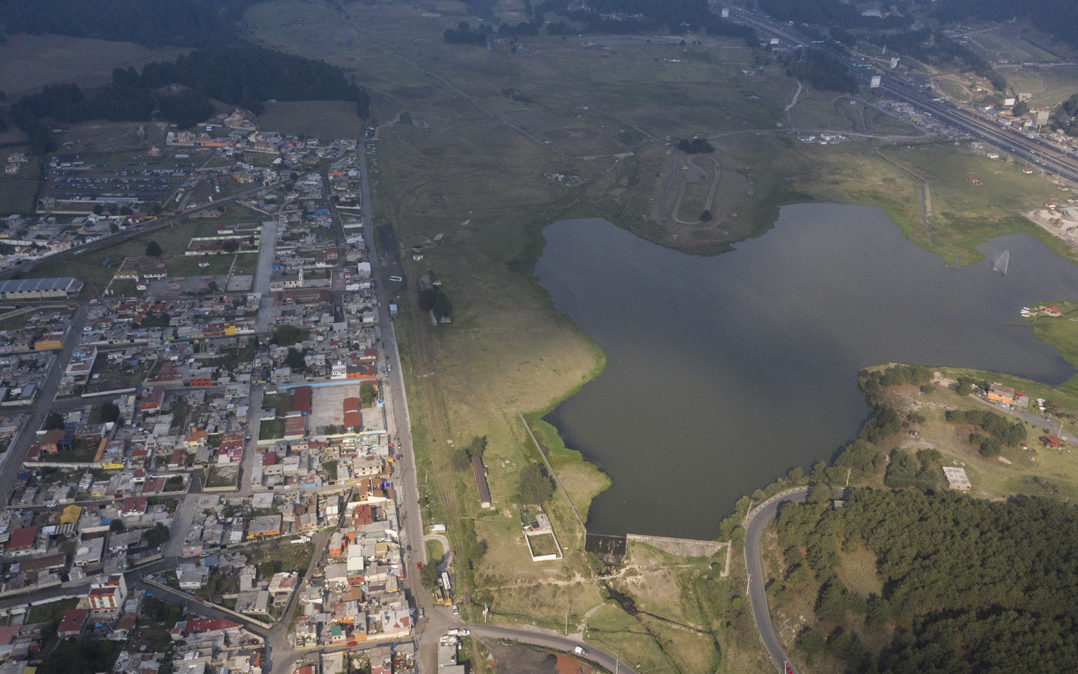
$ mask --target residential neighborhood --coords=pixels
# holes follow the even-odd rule
[[[393,413],[386,391],[391,366],[381,320],[390,315],[380,299],[361,184],[363,144],[292,137],[257,128],[250,113],[239,109],[190,131],[169,131],[164,146],[151,148],[145,167],[133,171],[101,156],[54,154],[45,172],[38,217],[9,216],[0,223],[0,269],[32,263],[149,229],[164,211],[192,212],[184,239],[162,230],[171,244],[117,256],[90,285],[71,277],[0,282],[0,299],[18,303],[0,316],[0,476],[0,484],[10,496],[0,512],[0,670],[15,672],[53,638],[77,644],[89,633],[114,645],[97,669],[139,674],[166,666],[186,674],[285,672],[415,672],[418,667],[415,599],[409,593]],[[218,209],[213,200],[242,194]],[[54,638],[44,628],[50,619],[58,622]]]

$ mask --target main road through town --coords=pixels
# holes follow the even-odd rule
[[[383,391],[387,412],[387,426],[394,444],[395,467],[393,480],[398,502],[398,513],[406,572],[405,587],[417,606],[424,610],[425,618],[416,625],[417,654],[420,672],[437,671],[437,640],[451,628],[469,628],[474,636],[503,639],[569,652],[580,646],[588,650],[587,658],[613,672],[632,674],[633,670],[610,654],[553,632],[512,626],[477,625],[465,623],[447,607],[435,605],[420,583],[417,565],[437,562],[426,558],[424,531],[418,500],[418,488],[410,421],[400,356],[389,306],[395,299],[393,289],[397,286],[387,278],[399,271],[395,266],[399,250],[377,252],[369,255],[378,303],[382,361],[387,368]],[[360,168],[364,232],[370,246],[375,236],[365,147],[361,144],[356,150]]]
[[[804,502],[808,494],[808,487],[801,487],[775,495],[754,509],[745,518],[745,557],[751,605],[757,630],[771,660],[780,671],[788,661],[774,629],[768,607],[760,554],[760,542],[762,532],[775,516],[780,505],[789,502]]]
[[[90,308],[89,303],[85,302],[79,305],[73,315],[61,349],[55,352],[47,373],[41,383],[35,401],[27,418],[23,420],[21,427],[9,447],[0,460],[0,492],[6,504],[10,499],[17,475],[21,469],[25,456],[36,433],[42,426],[53,405],[61,377],[77,344]]]

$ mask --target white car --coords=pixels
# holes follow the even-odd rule
[[[470,636],[470,630],[461,628],[454,628],[449,630],[447,634],[450,636],[461,637]]]

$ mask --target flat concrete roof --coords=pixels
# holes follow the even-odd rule
[[[82,288],[82,282],[72,277],[58,277],[54,278],[44,278],[9,280],[0,281],[0,293],[23,292],[37,292],[50,290],[76,292]]]

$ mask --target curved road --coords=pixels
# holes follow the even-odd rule
[[[760,542],[762,531],[773,519],[780,505],[787,502],[804,502],[808,494],[808,487],[799,487],[773,496],[748,514],[745,521],[745,557],[751,605],[757,630],[770,658],[778,669],[782,670],[783,663],[788,662],[772,623],[768,607],[760,554]]]
[[[473,636],[506,639],[521,643],[529,644],[560,651],[572,653],[575,647],[582,646],[589,652],[582,658],[598,664],[610,672],[622,672],[633,674],[634,670],[617,658],[584,643],[555,633],[544,631],[533,631],[517,627],[508,627],[467,624]]]

